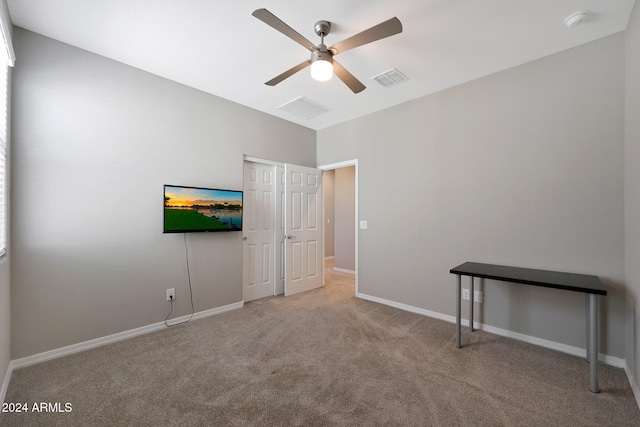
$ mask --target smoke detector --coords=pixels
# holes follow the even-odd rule
[[[570,28],[575,27],[579,25],[585,20],[587,16],[590,12],[585,10],[581,11],[575,12],[568,16],[564,21],[565,25]]]

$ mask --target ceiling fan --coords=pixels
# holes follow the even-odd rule
[[[274,86],[306,67],[311,66],[311,74],[314,79],[322,81],[329,80],[334,73],[343,82],[355,93],[359,93],[366,88],[363,84],[333,58],[336,55],[352,49],[402,32],[402,25],[398,18],[394,17],[342,41],[328,48],[324,43],[324,37],[329,34],[331,27],[330,22],[322,20],[315,23],[314,28],[315,33],[321,37],[321,42],[317,46],[289,26],[266,9],[256,9],[252,15],[259,19],[311,51],[311,57],[265,83],[270,86]]]

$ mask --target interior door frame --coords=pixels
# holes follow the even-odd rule
[[[345,161],[317,166],[317,169],[323,170],[323,171],[339,169],[352,166],[355,167],[355,214],[354,216],[355,228],[355,296],[359,297],[359,251],[358,247],[359,237],[359,214],[358,210],[359,206],[359,184],[358,163],[358,159],[354,159]],[[326,219],[324,216],[324,208],[323,211],[323,240],[324,238],[324,226]],[[324,249],[324,240],[323,242],[323,251]],[[325,205],[323,199],[323,206]]]

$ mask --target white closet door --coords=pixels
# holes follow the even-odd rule
[[[324,255],[322,244],[322,170],[286,164],[285,169],[285,233],[286,237],[285,246],[285,295],[291,295],[313,289],[322,286],[323,259]]]
[[[243,239],[243,301],[248,301],[274,295],[274,285],[276,277],[275,269],[276,265],[276,252],[275,236],[276,183],[275,166],[245,161],[244,166]]]

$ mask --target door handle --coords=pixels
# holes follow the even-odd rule
[[[294,235],[286,235],[286,238],[289,239],[294,239],[297,237]]]

